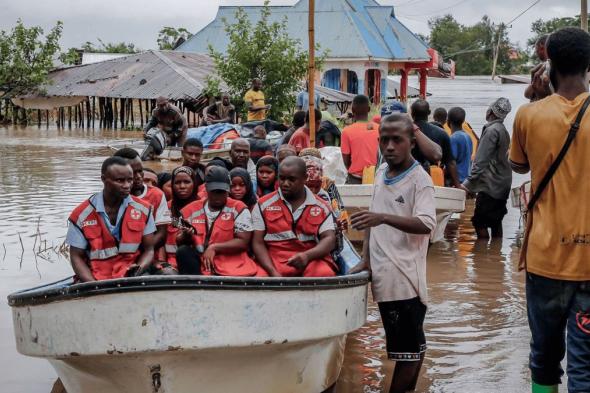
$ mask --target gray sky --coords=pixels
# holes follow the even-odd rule
[[[157,32],[164,26],[186,27],[190,32],[196,32],[214,19],[219,5],[261,5],[264,0],[175,0],[166,2],[151,0],[45,0],[0,0],[0,30],[9,30],[18,18],[22,18],[26,25],[39,25],[48,30],[58,20],[65,22],[61,48],[77,46],[87,41],[96,42],[98,37],[107,42],[131,41],[143,49],[156,48]],[[384,5],[395,5],[397,17],[414,32],[428,34],[427,20],[433,17],[450,13],[462,24],[475,24],[485,13],[495,22],[508,22],[531,4],[534,0],[377,0]],[[509,33],[511,40],[524,46],[530,34],[530,23],[539,18],[548,19],[553,17],[572,16],[579,13],[580,0],[540,0],[542,1],[512,24]],[[271,0],[271,5],[295,4],[296,0]]]

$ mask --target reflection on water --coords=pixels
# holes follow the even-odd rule
[[[422,392],[524,392],[529,390],[527,364],[529,335],[527,327],[522,274],[517,271],[516,233],[519,227],[518,211],[511,209],[504,223],[504,239],[488,243],[476,241],[470,222],[473,206],[471,201],[468,210],[457,219],[451,221],[447,229],[447,240],[431,247],[428,260],[428,273],[430,302],[425,325],[429,349],[418,388]],[[110,152],[106,146],[112,141],[127,138],[137,138],[138,134],[125,132],[115,133],[87,130],[51,130],[32,128],[23,129],[0,129],[0,299],[11,292],[61,278],[70,273],[69,263],[57,252],[65,236],[67,215],[78,203],[100,189],[100,163]],[[338,393],[381,392],[389,385],[393,364],[385,359],[384,334],[376,305],[370,304],[367,325],[349,336],[344,367],[336,389]],[[5,300],[0,300],[0,368],[3,372],[1,392],[49,393],[55,374],[46,361],[19,356],[15,350],[10,312]],[[521,103],[522,85],[494,85],[486,79],[461,79],[456,81],[430,80],[432,107],[462,105],[467,111],[469,121],[479,133],[488,103],[500,95],[509,97],[515,109]],[[517,177],[513,184],[521,184],[523,177]],[[514,111],[506,123],[511,125]]]

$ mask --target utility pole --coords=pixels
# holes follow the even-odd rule
[[[316,132],[315,125],[315,51],[315,34],[314,27],[315,23],[314,19],[315,13],[315,0],[309,0],[308,32],[309,34],[309,58],[308,81],[309,114],[310,147],[315,147]]]
[[[587,0],[581,0],[581,12],[580,16],[581,22],[581,27],[584,31],[588,32],[588,7]]]
[[[501,42],[502,32],[504,25],[505,24],[500,24],[499,29],[498,27],[497,41],[496,46],[494,52],[493,66],[492,75],[492,80],[494,80],[496,75],[496,71],[497,63],[499,55],[500,44]]]

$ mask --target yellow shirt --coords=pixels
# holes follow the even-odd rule
[[[560,166],[533,209],[532,215],[533,219],[526,256],[526,267],[529,272],[553,279],[580,281],[590,279],[590,205],[588,199],[590,190],[590,110],[582,120],[579,132]],[[527,164],[531,167],[532,190],[536,189],[565,142],[570,126],[589,93],[583,93],[571,101],[559,95],[554,94],[542,100],[523,105],[518,111],[514,122],[510,160],[518,164]]]
[[[245,94],[244,101],[247,103],[251,103],[252,106],[256,107],[265,106],[265,97],[262,91],[255,91],[251,89]],[[249,121],[266,120],[266,110],[262,110],[256,112],[248,111],[247,120]]]
[[[471,127],[467,122],[463,122],[462,129],[467,133],[470,138],[472,142],[472,148],[473,146],[471,160],[474,161],[478,145],[478,140],[476,135],[474,131]],[[444,129],[449,136],[452,134],[451,129],[447,121],[444,125]]]

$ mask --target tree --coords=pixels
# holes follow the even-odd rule
[[[534,54],[534,49],[536,42],[540,36],[545,34],[549,34],[561,28],[566,27],[580,27],[581,24],[580,15],[573,17],[553,18],[549,20],[545,21],[539,19],[533,22],[531,26],[531,30],[534,34],[534,36],[527,40],[527,45],[530,51]]]
[[[157,40],[157,43],[160,50],[174,50],[177,44],[181,38],[184,42],[194,35],[185,28],[163,27],[159,32]]]
[[[10,32],[0,31],[0,98],[17,96],[31,91],[38,88],[44,84],[48,83],[48,73],[53,67],[54,56],[60,52],[59,41],[62,31],[62,22],[58,21],[48,34],[43,38],[43,29],[37,25],[29,28],[24,26],[23,22],[19,19],[14,27]]]
[[[114,43],[110,42],[106,43],[98,37],[99,46],[92,42],[88,41],[81,45],[81,49],[85,52],[92,52],[113,53],[132,54],[137,53],[142,50],[138,48],[132,43],[120,42]]]
[[[518,68],[523,61],[519,51],[519,60],[511,59],[510,54],[515,52],[515,46],[509,42],[506,26],[502,24],[494,25],[486,15],[476,25],[466,26],[458,23],[451,14],[432,19],[428,22],[431,30],[429,44],[446,58],[453,59],[456,63],[456,74],[461,75],[488,75],[492,73],[494,54],[499,39],[500,43],[497,68],[498,73],[510,73]]]
[[[257,78],[261,79],[267,102],[273,106],[269,117],[279,119],[281,114],[292,109],[295,103],[295,94],[301,87],[301,81],[306,77],[308,68],[308,53],[301,49],[301,41],[291,38],[287,32],[287,22],[286,18],[281,22],[270,22],[269,18],[271,14],[268,0],[266,0],[258,22],[254,26],[245,11],[239,7],[231,23],[224,19],[225,30],[229,37],[229,42],[225,55],[209,45],[209,53],[214,61],[218,75],[229,88],[229,92],[236,103],[241,102],[245,93],[250,87],[252,79]],[[316,57],[316,67],[320,69],[327,54],[323,53]]]

